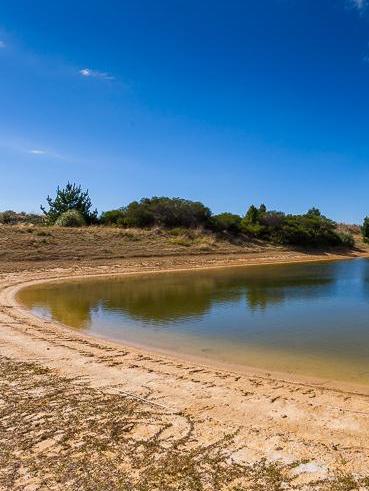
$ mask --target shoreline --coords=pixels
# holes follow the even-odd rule
[[[135,423],[129,431],[121,434],[120,446],[115,447],[109,438],[109,448],[116,458],[128,459],[122,445],[137,440],[151,448],[156,431],[165,431],[157,442],[157,455],[169,455],[172,443],[180,447],[180,459],[195,448],[211,448],[211,452],[222,452],[228,474],[241,467],[245,473],[245,485],[264,464],[273,472],[278,466],[282,482],[291,482],[291,489],[322,489],[316,483],[330,482],[343,473],[362,479],[367,477],[369,425],[369,412],[367,408],[369,389],[360,391],[357,385],[331,387],[328,381],[305,380],[300,376],[290,378],[284,374],[255,368],[239,371],[227,366],[216,366],[176,354],[159,353],[151,349],[132,346],[77,332],[73,328],[38,318],[16,302],[16,293],[22,288],[37,283],[96,277],[156,273],[257,265],[331,261],[368,257],[367,253],[353,256],[331,255],[327,257],[277,253],[268,257],[218,258],[199,263],[183,256],[177,263],[168,265],[167,259],[131,259],[125,262],[100,266],[78,265],[2,274],[0,297],[0,324],[1,358],[7,363],[16,363],[25,374],[25,381],[11,383],[20,385],[15,392],[23,395],[25,382],[37,387],[40,370],[48,370],[49,383],[58,386],[68,380],[68,384],[52,404],[63,404],[69,400],[69,391],[78,394],[78,401],[92,392],[96,398],[93,414],[84,416],[83,422],[94,418],[102,436],[112,413],[122,417],[122,403],[137,404],[134,414],[149,414],[143,426]],[[54,469],[47,464],[47,459],[58,446],[58,458],[62,463],[81,454],[81,447],[97,467],[86,442],[79,440],[79,426],[69,423],[73,433],[69,435],[65,447],[60,448],[58,432],[65,431],[65,416],[59,420],[53,408],[41,430],[50,435],[50,419],[55,418],[55,434],[45,437],[48,444],[36,453],[31,442],[26,450],[17,447],[20,437],[10,424],[6,448],[18,448],[8,462],[11,467],[19,454],[27,469],[26,474],[19,475],[13,489],[23,489],[29,481],[28,473],[37,483],[40,475],[53,475]],[[11,410],[20,425],[27,427],[28,420],[23,420],[22,405],[18,404]],[[122,471],[111,460],[106,465],[112,476],[120,476]],[[30,441],[38,442],[40,427],[29,428]],[[38,421],[46,409],[43,405],[33,410],[31,417]],[[27,465],[28,459],[37,460],[37,474]],[[162,465],[154,472],[167,473],[166,465]],[[64,489],[54,482],[47,489]],[[101,402],[113,396],[112,406]],[[266,480],[263,489],[273,489]],[[98,451],[97,458],[106,458]],[[266,473],[262,471],[262,479],[267,479]],[[32,375],[33,366],[38,371]],[[229,489],[223,484],[219,489]],[[75,414],[69,408],[67,414]]]
[[[207,369],[219,370],[237,375],[254,376],[267,379],[273,379],[306,386],[319,387],[329,390],[345,393],[356,394],[369,397],[369,384],[363,384],[344,380],[293,373],[248,365],[224,362],[194,354],[179,352],[173,350],[156,347],[148,344],[123,340],[119,341],[101,335],[77,331],[75,328],[55,320],[48,320],[34,314],[17,300],[17,296],[21,290],[38,284],[57,283],[85,280],[96,278],[101,278],[163,274],[168,273],[193,272],[200,271],[265,266],[328,262],[351,260],[369,258],[368,254],[363,255],[342,257],[337,255],[323,258],[301,258],[290,260],[278,260],[267,262],[261,262],[229,265],[216,265],[170,269],[137,271],[110,273],[105,273],[58,276],[24,282],[12,286],[6,290],[10,295],[6,301],[31,319],[35,318],[48,324],[52,323],[60,328],[87,339],[90,338],[111,344],[117,347],[123,347],[148,355],[163,357],[175,361],[192,363]]]

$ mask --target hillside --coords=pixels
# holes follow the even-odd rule
[[[170,231],[158,229],[125,229],[96,226],[97,227],[69,228],[22,225],[0,225],[0,267],[2,271],[33,269],[46,266],[52,267],[79,262],[97,264],[124,259],[135,258],[175,257],[186,256],[232,256],[257,255],[261,257],[296,252],[316,255],[328,253],[350,255],[352,251],[337,249],[324,250],[293,248],[278,246],[259,240],[248,240],[244,238],[234,238],[205,231],[175,229]],[[355,254],[369,253],[369,248],[362,240],[358,230],[354,229],[355,243]]]

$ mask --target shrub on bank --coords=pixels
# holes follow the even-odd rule
[[[115,209],[117,210],[112,210],[101,213],[100,222],[102,225],[111,226],[124,226],[125,224],[125,214],[123,210],[121,209]]]
[[[352,234],[347,232],[339,232],[338,234],[339,236],[343,247],[349,248],[353,248],[355,244],[355,242],[354,238]]]
[[[211,218],[211,228],[218,232],[228,232],[234,234],[238,234],[241,230],[241,222],[242,220],[240,216],[232,213],[225,212],[220,214],[216,215]]]
[[[64,227],[80,227],[86,225],[84,218],[81,213],[77,210],[75,210],[71,209],[63,213],[59,216],[55,222],[56,227],[57,226]]]
[[[192,228],[208,226],[211,215],[210,209],[206,207],[201,203],[179,198],[156,197],[144,198],[139,201],[133,201],[127,206],[118,210],[112,210],[103,213],[101,217],[102,224],[115,224],[123,226],[143,228],[155,226],[169,228],[179,227]]]

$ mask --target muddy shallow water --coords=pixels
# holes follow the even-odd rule
[[[191,355],[219,362],[369,384],[369,259],[229,268],[201,271],[178,272],[99,278],[40,284],[20,290],[18,300],[37,315],[58,321],[84,332],[123,342],[134,343],[161,350],[167,350],[184,355]]]

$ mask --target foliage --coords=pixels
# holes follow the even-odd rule
[[[242,232],[256,238],[260,238],[284,245],[292,245],[318,247],[335,246],[340,246],[351,247],[355,244],[351,234],[339,234],[337,231],[337,224],[323,215],[318,208],[311,208],[306,214],[300,215],[287,215],[278,211],[268,211],[264,204],[257,209],[253,204],[248,210],[241,224]]]
[[[80,227],[86,224],[84,218],[81,213],[77,210],[73,209],[66,211],[60,215],[59,216],[55,222],[55,225],[63,227]]]
[[[100,223],[104,225],[111,225],[109,226],[115,225],[119,226],[120,225],[124,225],[125,223],[125,214],[123,210],[121,209],[117,209],[108,211],[102,213],[100,219]]]
[[[137,228],[156,227],[157,233],[164,233],[163,229],[169,229],[173,239],[184,243],[195,239],[189,234],[196,234],[196,229],[202,230],[206,229],[221,233],[229,233],[243,241],[248,238],[260,239],[278,244],[308,247],[322,247],[341,246],[349,248],[355,247],[353,235],[358,233],[359,227],[339,225],[322,214],[318,208],[312,207],[305,214],[295,215],[269,209],[263,203],[258,207],[251,205],[243,217],[227,212],[212,216],[210,209],[201,203],[179,198],[153,197],[131,202],[127,206],[103,212],[100,218],[100,224],[128,228]],[[7,224],[30,223],[39,224],[43,223],[64,226],[80,226],[98,222],[96,210],[92,211],[92,205],[88,190],[84,191],[81,186],[68,182],[64,188],[57,187],[55,198],[47,197],[48,210],[41,206],[44,216],[16,212],[9,210],[0,213],[0,223]],[[360,229],[365,240],[369,241],[369,217],[366,217]]]
[[[245,222],[251,224],[255,224],[257,223],[259,219],[260,211],[253,205],[251,205],[248,210],[245,216]]]
[[[347,231],[337,229],[337,224],[322,214],[319,209],[313,207],[304,214],[299,215],[287,214],[273,210],[268,210],[264,204],[258,207],[251,205],[242,219],[239,215],[226,212],[212,216],[210,210],[201,203],[178,198],[154,197],[131,202],[127,207],[104,212],[101,217],[101,223],[108,225],[113,225],[142,228],[155,226],[169,228],[175,233],[178,228],[178,235],[183,235],[183,230],[193,229],[198,227],[205,228],[218,232],[225,232],[237,235],[260,239],[283,245],[289,245],[313,247],[326,247],[335,246],[354,247],[354,240],[352,234]],[[369,236],[369,217],[363,229]]]
[[[319,247],[324,246],[335,246],[342,245],[341,240],[336,230],[336,224],[331,220],[323,216],[312,214],[306,214],[304,215],[288,215],[286,216],[282,227],[277,235],[277,242],[294,245]]]
[[[211,218],[211,228],[216,231],[220,232],[224,232],[224,231],[236,234],[240,232],[241,228],[241,217],[238,215],[226,212],[216,215]]]
[[[109,217],[114,219],[118,216],[117,211],[121,213],[116,223],[130,227],[148,227],[155,226],[171,228],[178,227],[194,228],[195,227],[206,226],[209,222],[211,215],[209,208],[205,207],[202,203],[178,198],[158,197],[144,198],[138,202],[136,201],[132,202],[126,207],[119,210],[113,210],[102,215],[102,220],[109,220]]]
[[[18,223],[17,214],[15,211],[9,210],[5,210],[7,211],[2,212],[0,216],[0,222],[4,224],[8,224],[12,225]]]
[[[45,221],[41,215],[30,213],[21,212],[19,213],[12,210],[7,210],[0,213],[0,223],[5,224],[13,225],[20,224],[29,224],[40,225]]]
[[[82,215],[84,222],[88,224],[95,223],[97,220],[97,210],[91,211],[92,205],[88,190],[83,191],[80,185],[68,182],[65,188],[61,189],[58,185],[55,200],[48,196],[47,201],[49,208],[46,212],[45,206],[41,206],[41,210],[44,212],[48,224],[54,224],[61,215],[69,210],[76,210]]]
[[[314,207],[310,208],[306,214],[306,216],[313,217],[320,217],[322,216],[320,210],[318,208]]]
[[[362,227],[362,234],[365,241],[369,241],[369,218],[367,215],[364,219]]]
[[[355,243],[355,241],[353,236],[351,233],[343,232],[339,232],[338,234],[341,241],[343,247],[352,248],[354,247]]]

